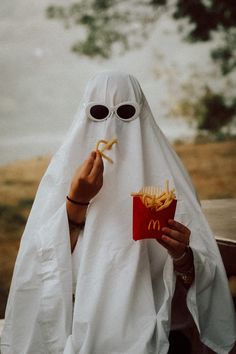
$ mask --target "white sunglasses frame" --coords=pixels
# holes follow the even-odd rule
[[[99,102],[89,102],[88,104],[84,104],[87,117],[93,121],[97,122],[101,122],[106,120],[113,114],[111,113],[115,113],[116,118],[123,121],[124,122],[129,122],[135,119],[139,116],[141,108],[140,109],[140,104],[136,103],[138,102],[125,101],[115,106],[110,107],[107,105],[103,103]],[[97,119],[92,116],[90,112],[91,107],[95,106],[96,105],[100,105],[105,106],[108,110],[109,111],[107,116],[105,118],[101,119]],[[124,119],[126,118],[122,118],[117,114],[117,110],[120,106],[127,105],[132,105],[135,109],[135,114],[130,118]]]

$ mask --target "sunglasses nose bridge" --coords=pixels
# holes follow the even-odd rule
[[[111,118],[115,113],[116,115],[116,111],[115,107],[110,107],[110,114],[109,114]]]

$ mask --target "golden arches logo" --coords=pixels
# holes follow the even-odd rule
[[[156,230],[156,227],[159,232],[160,228],[160,222],[157,218],[156,220],[151,219],[148,225],[148,228],[149,232],[152,228],[152,230]]]

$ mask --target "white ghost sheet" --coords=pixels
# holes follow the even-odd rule
[[[81,105],[63,144],[53,158],[40,184],[22,239],[15,267],[7,308],[1,346],[2,354],[76,353],[83,354],[144,354],[153,353],[164,354],[168,352],[168,336],[170,328],[171,306],[176,279],[173,269],[173,261],[164,248],[154,240],[132,241],[132,199],[130,194],[147,185],[160,186],[168,179],[171,187],[175,188],[177,196],[176,219],[186,225],[191,231],[190,245],[194,253],[195,280],[187,295],[187,305],[198,329],[203,342],[218,353],[227,354],[235,340],[234,313],[225,273],[216,243],[203,214],[190,179],[176,154],[157,125],[138,82],[133,76],[115,72],[104,72],[89,80]],[[107,154],[113,159],[114,165],[104,160],[104,186],[89,206],[84,229],[81,233],[73,255],[70,251],[69,230],[65,202],[75,170],[86,158],[99,140],[117,138],[118,142]],[[126,101],[137,102],[140,106],[140,116],[128,122],[120,121],[113,112],[107,120],[94,122],[86,116],[85,109],[88,102],[99,102],[111,107]],[[73,291],[75,296],[74,306],[71,301]]]

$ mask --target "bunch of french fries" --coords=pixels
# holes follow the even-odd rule
[[[176,189],[169,189],[169,183],[168,179],[165,183],[165,191],[161,190],[161,188],[157,187],[150,186],[144,187],[137,193],[133,193],[130,195],[135,196],[137,196],[141,198],[142,202],[147,208],[151,208],[155,210],[155,211],[159,211],[168,207],[172,202],[172,201],[176,199],[175,190]]]

